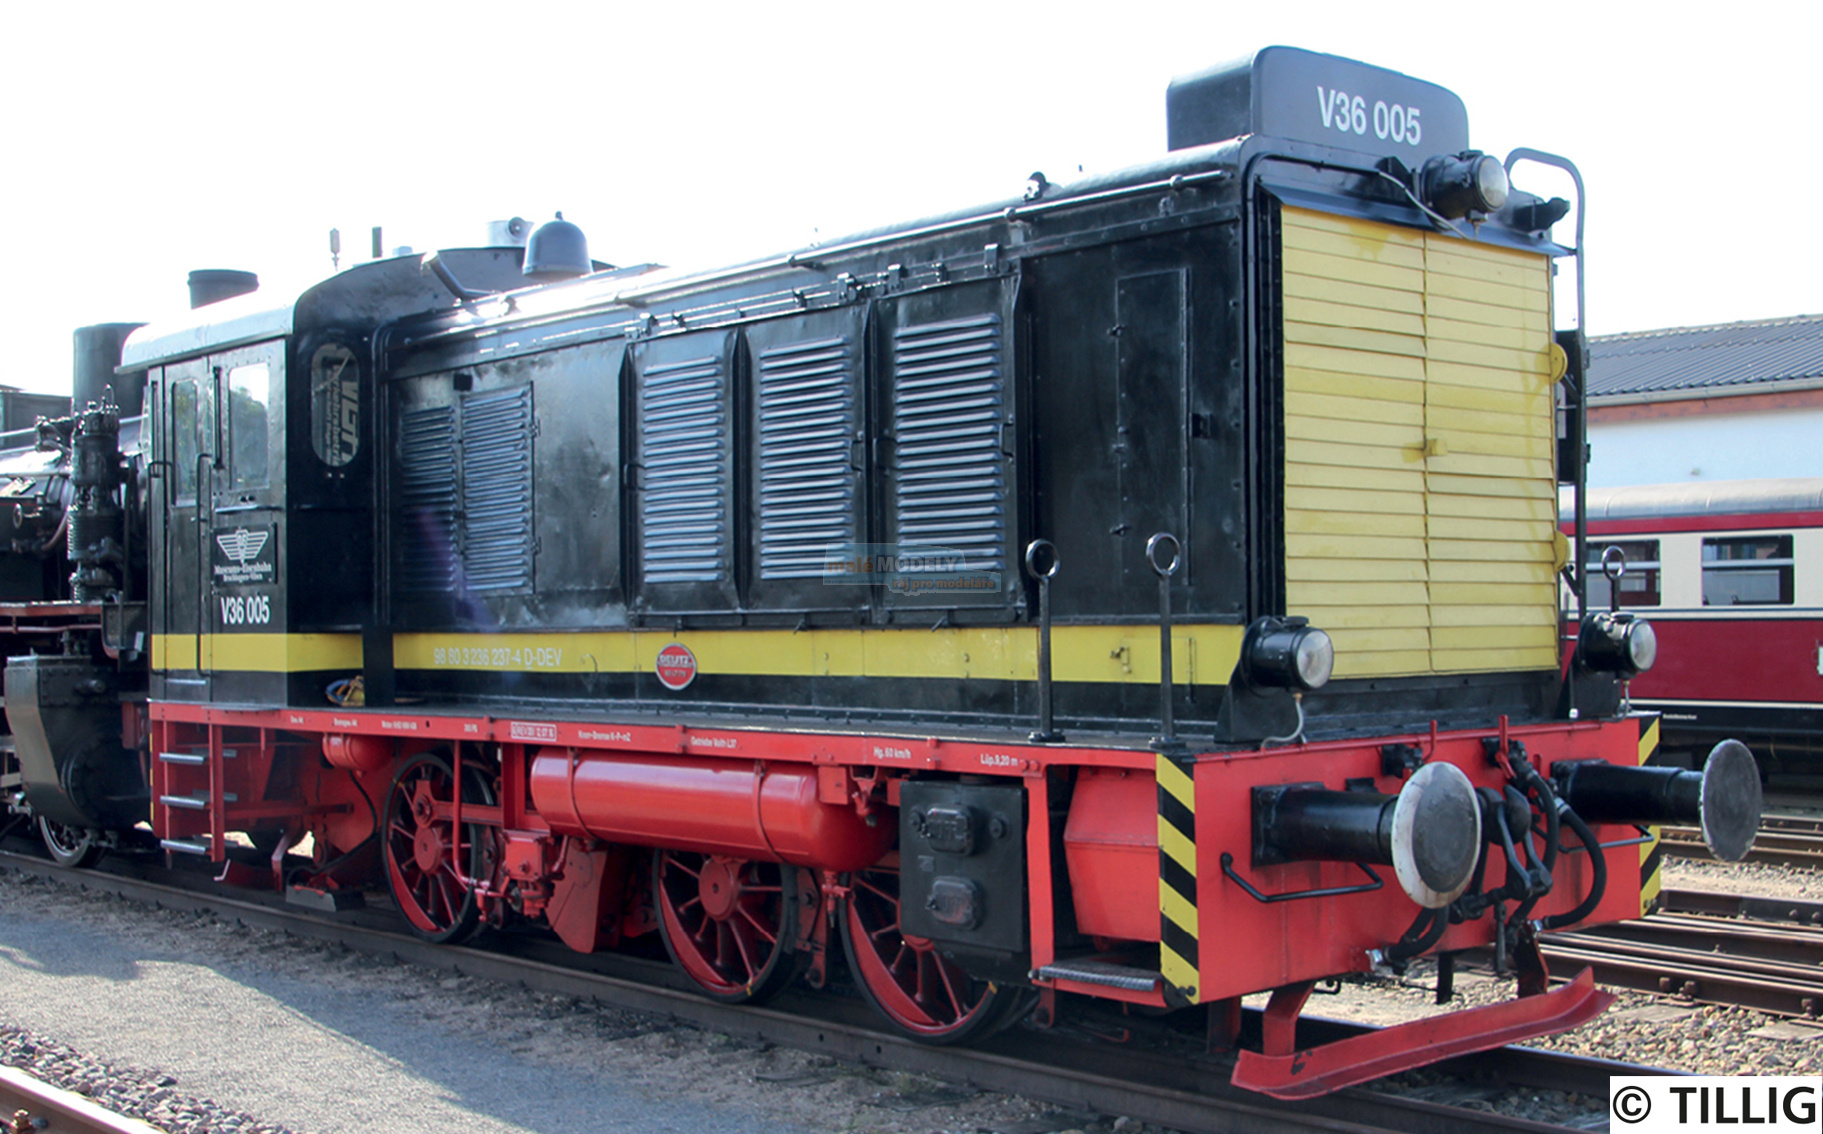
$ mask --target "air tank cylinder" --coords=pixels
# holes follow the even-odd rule
[[[897,827],[890,817],[861,816],[849,802],[825,803],[819,798],[817,769],[809,766],[707,758],[667,757],[545,748],[531,762],[530,795],[537,810],[557,834],[842,871],[856,870],[873,864],[890,849]]]

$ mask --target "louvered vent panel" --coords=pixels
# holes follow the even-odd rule
[[[1006,405],[1000,317],[988,315],[901,328],[895,332],[893,408],[897,460],[894,539],[903,548],[948,549],[962,554],[966,570],[1002,571],[1006,533],[1006,472],[1000,440]]]
[[[853,376],[854,350],[847,336],[786,344],[762,352],[759,362],[760,575],[766,579],[820,577],[827,547],[852,541],[856,510],[856,490],[850,462],[851,444],[857,426]]]
[[[642,575],[646,582],[719,582],[729,577],[730,522],[728,464],[731,441],[726,405],[726,371],[722,359],[712,357],[652,366],[641,375],[640,419],[644,489],[640,513],[640,548]]]
[[[452,586],[460,553],[456,543],[457,491],[454,408],[446,406],[410,411],[402,415],[399,450],[402,510],[400,535],[401,555],[398,584],[405,591],[444,591]]]
[[[532,411],[530,386],[502,392],[473,396],[463,401],[461,425],[464,534],[463,559],[468,587],[475,590],[526,588],[532,584]]]

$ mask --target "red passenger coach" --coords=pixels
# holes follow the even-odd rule
[[[1787,478],[1614,488],[1591,491],[1587,510],[1592,583],[1591,606],[1607,606],[1611,584],[1597,575],[1600,557],[1615,547],[1627,566],[1618,586],[1618,606],[1651,618],[1661,649],[1660,663],[1631,682],[1635,705],[1662,714],[1667,753],[1700,754],[1724,736],[1748,739],[1768,773],[1815,775],[1814,759],[1823,751],[1823,478]]]
[[[546,929],[578,951],[662,947],[705,997],[751,1003],[842,968],[890,1026],[927,1043],[961,1043],[1015,1024],[1049,1027],[1090,1000],[1201,1014],[1214,1046],[1239,1047],[1242,996],[1270,992],[1261,1042],[1237,1054],[1237,1084],[1292,1099],[1584,1022],[1609,1001],[1585,975],[1553,988],[1538,933],[1637,916],[1658,892],[1652,823],[1698,821],[1718,854],[1742,856],[1758,824],[1760,782],[1747,748],[1724,739],[1697,770],[1648,766],[1660,725],[1626,703],[1651,675],[1653,631],[1633,610],[1578,609],[1575,654],[1560,658],[1557,490],[1584,484],[1581,332],[1557,329],[1553,275],[1580,252],[1552,235],[1573,205],[1516,188],[1508,173],[1581,182],[1568,160],[1526,149],[1501,160],[1471,148],[1466,107],[1443,87],[1345,59],[1271,47],[1240,63],[1177,79],[1166,96],[1171,151],[1153,163],[1060,186],[1035,173],[1019,197],[699,273],[593,262],[579,228],[559,218],[519,245],[372,260],[278,302],[254,291],[112,338],[71,419],[43,423],[33,448],[0,456],[15,559],[0,562],[6,712],[14,741],[0,789],[66,864],[148,843],[331,913],[375,899],[433,942],[511,926]],[[1488,949],[1517,997],[1314,1049],[1299,1049],[1294,1024],[1317,981],[1436,960],[1444,1000],[1456,953]],[[1762,541],[1717,567],[1751,596],[1780,581]]]

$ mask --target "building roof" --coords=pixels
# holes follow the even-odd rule
[[[1823,315],[1804,315],[1706,326],[1675,328],[1591,337],[1589,393],[1594,400],[1669,400],[1681,397],[1770,392],[1823,382]]]

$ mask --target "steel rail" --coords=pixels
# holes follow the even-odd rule
[[[1762,830],[1757,835],[1753,846],[1744,861],[1772,865],[1803,866],[1823,866],[1823,836],[1788,830]],[[1683,857],[1712,858],[1697,828],[1666,827],[1661,830],[1661,847],[1665,853]]]
[[[282,904],[275,895],[263,901],[130,876],[151,872],[111,858],[129,873],[67,869],[35,857],[0,851],[0,866],[168,908],[213,914],[245,924],[338,943],[357,951],[637,1011],[715,1031],[890,1070],[928,1074],[983,1090],[1015,1094],[1064,1107],[1125,1115],[1192,1134],[1383,1134],[1481,1134],[1562,1131],[1549,1124],[1359,1088],[1299,1103],[1281,1102],[1229,1086],[1232,1058],[1193,1047],[1165,1053],[1098,1041],[1083,1042],[1085,1032],[1065,1026],[1046,1032],[1019,1028],[968,1048],[930,1047],[878,1029],[870,1012],[855,998],[795,991],[764,1008],[718,1004],[685,990],[648,983],[650,979],[681,981],[670,966],[577,954],[496,934],[495,941],[522,954],[428,944],[405,932],[377,927],[377,914],[333,919]],[[1469,1056],[1438,1067],[1474,1076],[1498,1075],[1513,1085],[1605,1094],[1608,1075],[1652,1072],[1633,1065],[1511,1048]],[[1309,1039],[1329,1038],[1360,1026],[1307,1020]],[[571,963],[556,964],[524,953],[561,956]],[[599,969],[638,973],[638,980]]]
[[[16,1067],[0,1065],[0,1129],[26,1131],[36,1134],[162,1134],[157,1128],[145,1122],[106,1109],[80,1094],[59,1088]]]

